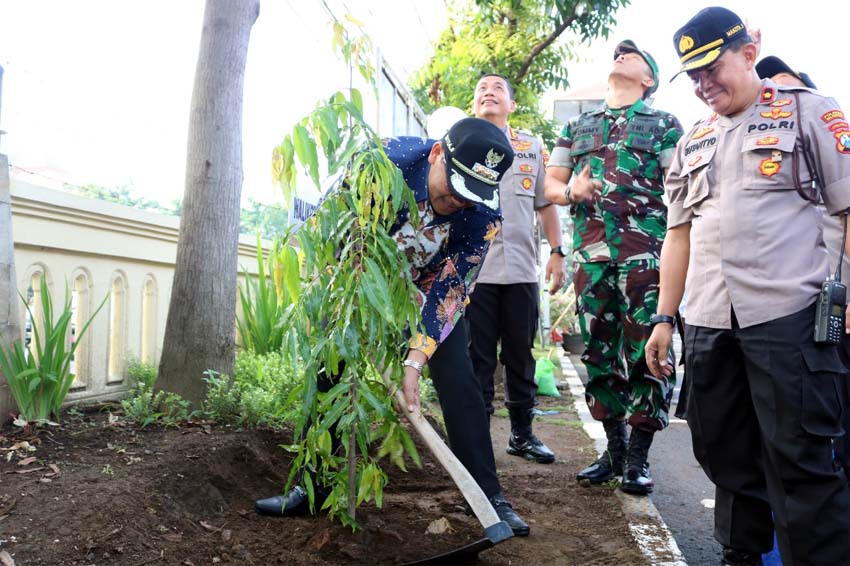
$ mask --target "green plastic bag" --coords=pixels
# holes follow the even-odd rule
[[[556,386],[554,374],[554,364],[547,358],[536,360],[535,375],[535,381],[538,387],[537,394],[546,396],[559,397],[561,396]]]

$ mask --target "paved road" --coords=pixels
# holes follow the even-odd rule
[[[666,523],[689,566],[715,566],[719,564],[722,546],[713,538],[713,521],[714,488],[693,456],[690,432],[686,422],[673,417],[679,397],[680,383],[677,383],[674,393],[670,425],[662,432],[656,435],[650,453],[651,473],[655,482],[655,488],[650,497]],[[578,355],[571,355],[571,360],[582,381],[586,383],[587,375]],[[778,554],[775,549],[770,555],[764,556],[764,566],[782,566]],[[681,343],[678,336],[674,336],[674,347],[677,360],[681,359]]]
[[[693,456],[690,432],[685,422],[675,419],[666,430],[656,436],[650,454],[651,470],[656,486],[651,498],[654,504],[666,522],[689,566],[716,566],[719,562],[721,547],[713,538],[713,511],[714,489]],[[586,373],[578,356],[572,355],[571,359],[582,380],[586,382]],[[678,401],[679,389],[677,385],[674,395],[674,403]]]

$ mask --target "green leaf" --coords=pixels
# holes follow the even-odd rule
[[[299,160],[307,169],[316,187],[321,188],[318,171],[318,160],[316,144],[305,127],[299,123],[293,130],[293,144]]]

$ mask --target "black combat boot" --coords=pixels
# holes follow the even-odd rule
[[[511,433],[506,451],[509,454],[523,457],[534,462],[548,464],[554,462],[555,454],[532,433],[533,408],[517,409],[511,408],[509,412],[511,424]]]
[[[578,473],[576,479],[581,485],[592,485],[601,484],[611,480],[616,476],[623,475],[623,465],[626,449],[626,427],[623,421],[607,419],[602,422],[608,441],[607,449],[600,457],[589,466]]]
[[[630,438],[623,476],[620,488],[623,492],[636,495],[646,495],[652,492],[654,484],[649,472],[648,454],[654,435],[654,431],[647,431],[639,429],[633,429]]]
[[[724,547],[722,554],[721,564],[727,566],[762,566],[763,563],[760,554],[734,549],[730,547]]]

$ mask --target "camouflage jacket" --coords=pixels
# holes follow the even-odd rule
[[[548,167],[568,167],[577,175],[589,163],[594,177],[604,176],[601,194],[591,201],[586,201],[571,208],[574,219],[573,239],[574,261],[581,262],[611,261],[620,262],[659,258],[666,227],[666,207],[663,201],[663,170],[669,166],[677,143],[683,132],[681,125],[674,115],[651,108],[640,99],[626,110],[613,110],[604,105],[596,110],[579,115],[567,123],[558,139]]]

